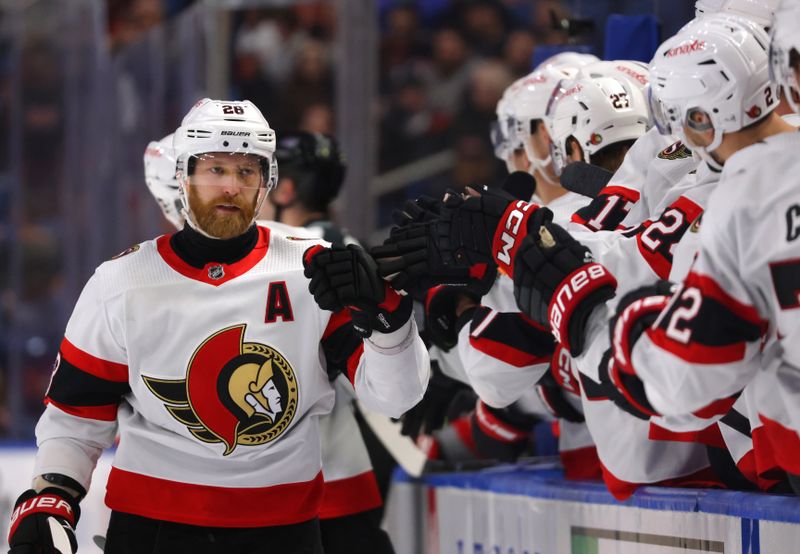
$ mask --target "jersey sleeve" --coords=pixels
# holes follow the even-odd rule
[[[112,445],[117,431],[117,411],[126,394],[130,393],[127,359],[119,298],[108,300],[103,297],[102,279],[98,271],[87,283],[73,311],[60,347],[51,381],[45,397],[46,408],[36,428],[38,450],[36,460],[36,474],[59,473],[72,477],[88,489],[92,471],[102,450]]]
[[[465,371],[473,388],[485,403],[496,408],[503,408],[518,400],[523,393],[533,390],[536,383],[548,369],[555,345],[551,334],[520,313],[505,313],[481,305],[471,313],[471,318],[462,321],[457,348]]]
[[[398,417],[419,402],[424,394],[430,374],[430,359],[423,342],[419,335],[413,318],[399,329],[391,333],[373,333],[369,339],[362,339],[353,329],[349,312],[345,310],[332,315],[324,332],[321,345],[327,362],[329,375],[339,372],[346,374],[353,386],[358,398],[367,408],[391,417]]]
[[[768,325],[756,308],[752,294],[740,276],[734,230],[735,220],[720,214],[712,216],[713,210],[707,214],[700,230],[701,245],[697,260],[682,285],[675,293],[652,327],[643,334],[632,348],[631,361],[638,377],[644,381],[644,391],[655,410],[664,415],[692,414],[707,418],[726,413],[760,366],[757,359]]]

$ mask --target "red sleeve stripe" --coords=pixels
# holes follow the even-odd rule
[[[664,330],[660,328],[654,329],[650,328],[646,332],[651,342],[658,347],[688,363],[704,365],[726,364],[740,362],[745,358],[746,350],[746,343],[740,342],[723,346],[710,346],[695,342],[683,344],[669,338]]]
[[[74,366],[96,377],[110,381],[119,382],[128,382],[128,366],[120,363],[105,360],[94,356],[76,347],[65,337],[62,341],[60,348],[61,354]]]
[[[351,315],[347,309],[346,309],[332,314],[325,329],[321,340],[325,340],[330,337],[333,333],[344,325],[350,323],[351,319]]]
[[[526,367],[538,364],[548,364],[551,356],[549,354],[545,356],[537,356],[514,348],[509,345],[483,337],[477,337],[470,335],[470,345],[479,351],[491,357],[519,368]]]
[[[726,448],[726,446],[718,425],[715,423],[704,429],[695,431],[679,432],[670,430],[660,426],[651,421],[648,436],[649,440],[655,440],[679,442],[698,443],[719,448]]]
[[[479,401],[475,412],[477,424],[486,435],[498,441],[506,443],[511,443],[518,442],[525,439],[529,434],[506,424],[497,418],[486,409],[484,403]]]
[[[347,362],[347,376],[351,383],[355,388],[355,380],[356,372],[358,368],[361,358],[364,353],[364,347],[363,341],[352,354],[348,357]]]
[[[117,417],[118,404],[91,406],[73,406],[58,402],[47,396],[43,403],[51,405],[66,413],[77,417],[102,421],[115,421]]]
[[[613,196],[619,196],[624,198],[629,201],[635,202],[640,199],[640,195],[639,191],[618,185],[611,185],[603,188],[598,194],[598,196],[602,195]]]
[[[717,416],[727,414],[733,406],[740,394],[737,394],[730,397],[715,400],[705,407],[694,412],[693,415],[705,419],[710,419]]]
[[[754,307],[738,300],[729,294],[709,276],[701,274],[695,271],[691,271],[685,280],[684,284],[684,288],[695,287],[699,289],[703,296],[711,296],[728,309],[739,317],[755,325],[764,327],[767,324]]]

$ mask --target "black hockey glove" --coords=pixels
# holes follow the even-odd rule
[[[570,401],[570,396],[580,401],[581,393],[580,384],[576,373],[573,369],[571,356],[561,345],[557,345],[548,370],[537,383],[536,387],[538,393],[553,416],[574,423],[583,423],[585,418],[581,410],[575,407],[574,403]]]
[[[39,493],[32,489],[25,491],[17,500],[14,507],[9,528],[8,542],[10,547],[9,554],[71,554],[77,551],[77,541],[75,535],[75,527],[80,516],[80,510],[77,500],[65,491],[56,487],[47,487]]]
[[[604,356],[599,369],[600,378],[613,389],[616,394],[610,397],[621,408],[644,419],[657,415],[646,396],[643,383],[637,375],[631,359],[633,347],[642,334],[654,324],[656,320],[669,303],[674,286],[671,282],[661,280],[654,284],[637,289],[626,294],[619,302],[615,316],[611,318],[609,326],[611,348]]]
[[[460,391],[471,390],[469,386],[446,376],[439,369],[436,360],[431,362],[432,370],[431,378],[422,400],[402,416],[401,434],[408,436],[415,440],[421,434],[431,434],[443,427],[446,421],[450,419],[450,410],[454,399]],[[474,406],[474,396],[471,405]]]
[[[442,260],[442,256],[434,240],[432,223],[416,223],[406,226],[393,228],[390,237],[381,245],[369,250],[378,265],[378,274],[389,281],[398,290],[402,290],[422,301],[427,290],[437,285],[466,286],[470,280],[470,273],[468,268],[445,266]]]
[[[515,252],[526,233],[537,232],[541,225],[552,220],[552,211],[515,198],[502,190],[483,187],[478,192],[479,196],[464,196],[450,193],[444,203],[445,209],[440,220],[434,225],[434,239],[445,264],[460,267],[469,267],[479,263],[496,264],[510,274]]]
[[[317,245],[310,248],[304,253],[303,260],[305,268],[304,275],[310,279],[309,290],[322,309],[336,312],[346,308],[350,310],[354,328],[358,334],[365,338],[371,336],[373,330],[382,333],[390,333],[402,327],[411,317],[412,302],[410,297],[402,297],[378,276],[376,264],[363,248],[355,245],[342,246],[337,245],[327,248]]]
[[[604,266],[594,262],[590,250],[577,241],[563,227],[550,223],[541,228],[538,235],[530,235],[524,240],[517,256],[514,275],[514,295],[520,310],[541,325],[549,326],[557,342],[561,343],[574,357],[583,352],[585,325],[593,309],[615,296],[617,281]]]
[[[541,420],[537,417],[529,414],[524,414],[515,409],[513,405],[502,409],[492,408],[479,400],[472,416],[471,426],[472,436],[475,443],[476,450],[480,457],[488,459],[495,459],[505,462],[515,462],[531,445],[534,426]]]
[[[427,338],[435,345],[443,350],[448,351],[456,345],[458,340],[458,334],[462,326],[471,320],[463,313],[459,315],[457,311],[460,303],[465,300],[476,306],[480,301],[481,297],[487,293],[496,279],[497,268],[480,264],[470,269],[471,277],[469,284],[464,287],[447,286],[441,285],[428,290],[424,301],[425,327]]]

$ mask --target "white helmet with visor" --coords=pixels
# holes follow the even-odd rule
[[[212,159],[218,154],[241,156],[243,160],[251,160],[255,157],[258,167],[255,171],[249,169],[239,171],[236,177],[241,189],[256,189],[253,223],[268,192],[276,186],[278,177],[277,163],[275,159],[276,136],[259,109],[251,101],[220,101],[206,98],[197,102],[184,118],[181,125],[174,134],[173,145],[177,161],[177,178],[180,184],[181,199],[184,207],[183,215],[192,227],[204,234],[195,221],[188,203],[187,184],[200,185],[199,180],[192,182],[195,165],[199,159]]]
[[[144,159],[145,181],[149,190],[157,202],[167,220],[178,229],[183,226],[183,205],[180,195],[180,187],[176,175],[176,157],[172,147],[173,135],[171,134],[158,141],[151,141],[144,152]]]
[[[800,87],[798,83],[795,68],[800,68],[800,19],[800,3],[796,0],[783,0],[775,15],[775,22],[771,29],[770,58],[770,71],[771,79],[783,87],[783,91],[788,102],[795,113],[800,113]]]
[[[732,133],[760,120],[778,106],[777,90],[769,77],[767,48],[769,39],[764,29],[750,20],[726,14],[708,15],[693,21],[659,47],[651,63],[649,102],[653,120],[662,134],[676,135],[715,169],[721,169],[721,165],[707,154],[720,146],[724,133]],[[699,132],[714,130],[714,135],[710,144],[703,147],[685,139],[684,126]],[[697,116],[702,113],[708,117],[708,123]]]
[[[626,79],[613,77],[585,78],[562,81],[555,89],[548,104],[545,120],[552,141],[551,155],[555,172],[559,176],[568,163],[567,145],[570,137],[574,138],[582,148],[584,161],[591,162],[591,156],[608,146],[627,140],[636,140],[647,131],[649,120],[645,97],[641,89],[634,86]]]

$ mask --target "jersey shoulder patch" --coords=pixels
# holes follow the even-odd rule
[[[680,141],[677,141],[660,152],[657,157],[661,159],[670,160],[675,160],[689,158],[693,155],[687,146]]]

